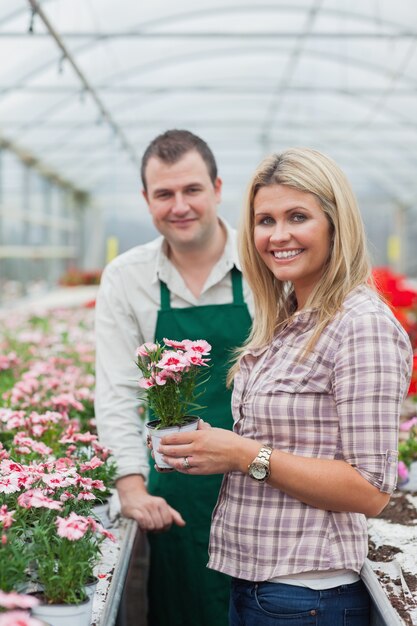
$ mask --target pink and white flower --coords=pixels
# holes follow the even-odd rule
[[[73,512],[66,518],[58,516],[56,520],[57,529],[58,535],[71,541],[76,541],[83,537],[90,527],[89,519],[86,517],[78,515],[74,512]]]
[[[181,372],[189,366],[189,361],[184,356],[181,352],[171,351],[166,351],[163,355],[161,359],[156,365],[159,369],[175,372]]]
[[[40,601],[35,597],[31,595],[19,594],[15,592],[11,592],[7,593],[0,590],[0,606],[6,609],[28,609],[38,605]]]
[[[149,354],[157,349],[157,345],[155,343],[149,342],[145,342],[145,343],[138,347],[136,351],[136,356],[140,356],[145,357],[149,356]]]
[[[26,491],[19,496],[17,500],[18,504],[23,508],[27,509],[34,508],[45,508],[53,510],[61,510],[62,506],[59,502],[47,497],[41,489],[35,488],[35,489]]]
[[[3,614],[0,614],[0,626],[44,626],[45,623],[23,611],[9,611]]]

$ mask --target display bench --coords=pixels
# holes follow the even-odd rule
[[[137,532],[137,525],[135,521],[120,517],[108,527],[116,538],[118,543],[106,542],[106,549],[96,570],[98,581],[96,590],[94,595],[92,615],[92,626],[113,626],[117,623],[123,623],[123,619],[118,616],[123,605],[122,600],[127,578],[129,566]]]
[[[369,541],[369,558],[364,573],[364,582],[371,581],[372,590],[368,584],[374,603],[374,620],[371,626],[408,626],[417,625],[417,464],[413,464],[408,483],[395,492],[386,508],[378,518],[368,519]]]

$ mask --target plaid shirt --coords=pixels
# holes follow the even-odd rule
[[[385,304],[368,287],[359,287],[346,298],[343,310],[327,325],[311,353],[301,362],[297,357],[314,329],[316,313],[312,310],[299,312],[285,329],[278,333],[271,344],[263,349],[246,353],[241,362],[241,368],[236,377],[233,398],[234,429],[238,434],[300,456],[329,459],[343,459],[382,492],[391,493],[396,485],[397,467],[398,420],[401,404],[407,391],[411,369],[412,352],[408,337]],[[225,475],[213,517],[209,567],[241,579],[263,581],[275,577],[315,570],[347,569],[359,572],[367,554],[367,530],[365,516],[359,513],[325,511],[305,504],[266,483],[259,483],[238,471]]]

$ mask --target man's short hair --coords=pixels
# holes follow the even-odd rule
[[[168,164],[173,164],[177,162],[187,153],[194,150],[199,153],[206,164],[211,181],[215,183],[217,176],[217,165],[213,153],[205,141],[191,132],[186,130],[171,129],[161,134],[151,141],[143,154],[141,166],[141,176],[143,188],[147,189],[145,173],[148,162],[151,157],[155,157]]]

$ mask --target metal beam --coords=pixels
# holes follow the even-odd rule
[[[168,86],[135,85],[101,84],[95,85],[96,91],[100,91],[120,93],[152,95],[181,92],[190,92],[203,93],[210,92],[253,96],[266,95],[275,89],[270,82],[262,84],[235,85],[231,84],[227,85],[218,84],[214,85],[183,85],[179,84]],[[289,85],[287,91],[297,93],[313,93],[319,96],[323,94],[336,94],[354,96],[358,95],[369,96],[377,96],[385,94],[387,88],[360,87],[354,88],[316,86]],[[60,94],[65,95],[78,94],[83,97],[83,92],[76,86],[34,85],[11,85],[0,85],[0,91],[4,90],[36,94]],[[408,96],[417,94],[417,85],[413,87],[397,87],[391,96]]]
[[[0,149],[6,149],[14,153],[23,164],[35,170],[40,175],[58,185],[69,190],[81,199],[85,200],[88,196],[87,192],[77,187],[69,180],[64,177],[58,172],[51,168],[34,154],[30,151],[5,138],[5,137],[0,136]]]
[[[79,67],[72,55],[66,47],[57,31],[53,27],[46,15],[39,5],[38,0],[28,0],[33,10],[43,22],[49,33],[53,38],[64,56],[78,77],[82,85],[85,92],[88,92],[98,109],[102,119],[113,131],[119,138],[123,149],[128,155],[135,167],[140,168],[140,159],[135,149],[130,143],[120,126],[116,122],[111,114],[104,104],[94,88]]]
[[[69,246],[44,246],[10,245],[8,246],[0,246],[0,258],[7,258],[28,259],[32,260],[46,258],[52,259],[53,258],[74,258],[76,251],[75,247]]]
[[[222,119],[196,118],[190,120],[185,117],[183,123],[193,127],[216,128],[235,128],[239,130],[243,127],[247,129],[260,123],[256,117],[239,119],[223,116]],[[57,130],[94,129],[96,124],[95,120],[87,121],[70,120],[60,121],[37,120],[32,123],[24,125],[26,130],[30,131],[34,128],[41,129],[42,133],[53,132]],[[341,119],[333,119],[311,120],[305,119],[295,120],[285,119],[285,128],[317,129],[316,130],[332,132],[341,128]],[[167,127],[173,122],[168,118],[151,118],[141,119],[137,118],[120,120],[120,124],[126,129],[157,127]],[[403,129],[417,130],[415,121],[411,119],[407,121],[402,120],[398,123],[394,121],[383,121],[377,120],[373,122],[372,128],[379,131],[389,131]],[[10,129],[19,128],[27,120],[8,120],[6,126]],[[357,120],[343,119],[344,127],[350,127],[357,123]]]
[[[381,32],[371,31],[367,32],[325,31],[313,31],[309,32],[299,31],[266,31],[260,32],[238,31],[184,31],[162,32],[143,30],[135,30],[137,31],[87,32],[64,31],[60,32],[60,38],[81,40],[88,39],[93,39],[97,41],[115,39],[252,39],[278,38],[285,39],[296,39],[303,37],[310,39],[331,39],[380,40],[417,39],[417,31],[409,30],[397,30]],[[0,38],[33,38],[40,39],[50,37],[49,33],[13,31],[4,31],[0,33]]]

